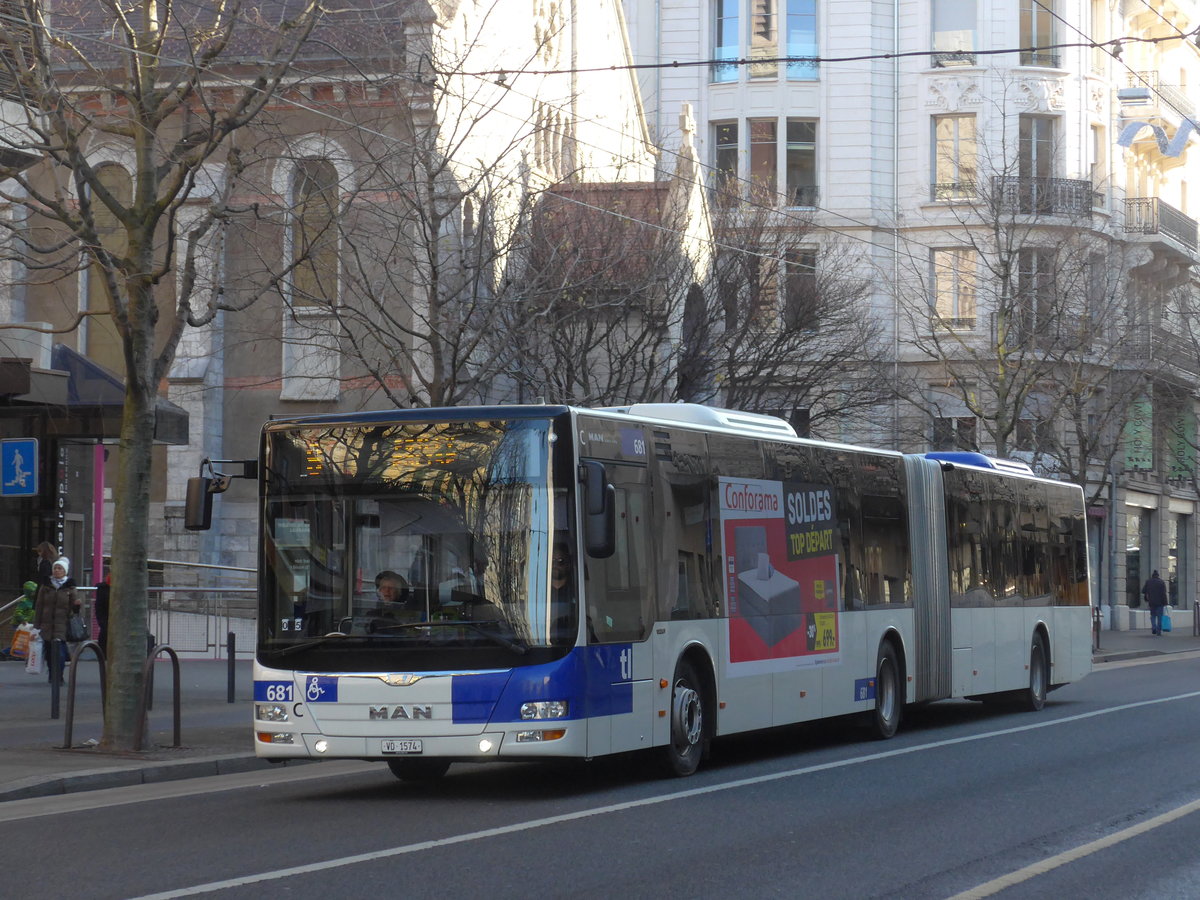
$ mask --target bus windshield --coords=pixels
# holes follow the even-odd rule
[[[496,420],[272,426],[266,432],[263,555],[258,657],[282,668],[428,671],[467,666],[513,665],[515,658],[573,645],[578,627],[574,604],[552,603],[549,582],[551,549],[570,545],[565,486],[555,490],[552,461],[553,428],[547,419]]]

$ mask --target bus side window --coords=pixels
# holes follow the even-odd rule
[[[651,567],[657,575],[658,620],[702,619],[718,615],[717,599],[720,584],[719,565],[712,557],[712,526],[710,520],[711,478],[708,474],[708,455],[704,436],[687,430],[663,429],[650,430],[653,452],[649,461],[653,504],[652,535],[659,540],[658,558]]]
[[[586,600],[589,642],[612,643],[639,641],[647,636],[655,617],[654,588],[654,573],[650,564],[653,553],[649,523],[649,496],[645,467],[606,463],[606,473],[615,490],[616,551],[606,559],[590,559],[587,566]]]

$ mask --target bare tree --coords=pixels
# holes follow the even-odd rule
[[[252,123],[277,92],[322,15],[318,0],[283,0],[246,7],[237,0],[185,5],[166,0],[54,0],[52,13],[45,0],[18,0],[8,4],[1,59],[25,113],[22,137],[11,140],[9,149],[36,156],[42,162],[27,169],[0,165],[5,182],[0,198],[26,214],[2,221],[11,231],[10,249],[34,279],[72,278],[85,270],[103,303],[69,315],[55,332],[73,331],[86,316],[114,328],[125,377],[125,396],[114,498],[111,622],[103,747],[132,750],[145,722],[137,721],[146,648],[151,452],[155,429],[155,403],[186,325],[205,326],[220,307],[219,297],[197,292],[194,262],[204,238],[224,216],[237,165],[223,165],[231,136]],[[129,162],[128,180],[120,185],[105,175],[106,147]],[[174,294],[165,288],[178,268]]]
[[[582,185],[557,187],[539,208],[525,281],[508,306],[521,349],[512,376],[524,398],[542,396],[582,404],[617,405],[648,401],[711,402],[753,411],[802,415],[817,431],[825,418],[839,421],[888,397],[875,375],[885,358],[878,325],[866,313],[867,284],[848,269],[845,248],[815,227],[810,218],[780,213],[771,198],[723,206],[715,230],[703,235],[705,253],[695,253],[696,223],[688,204],[670,200],[676,184],[659,182],[613,186]]]
[[[507,331],[519,347],[506,374],[517,399],[547,398],[553,401],[602,406],[675,399],[678,394],[679,370],[688,312],[696,308],[697,280],[706,278],[684,251],[689,226],[688,211],[667,181],[561,185],[543,195],[534,210],[530,246],[522,256],[524,263],[503,303]]]
[[[341,385],[372,385],[358,401],[365,404],[445,405],[490,399],[507,393],[517,342],[505,329],[510,324],[507,301],[530,253],[533,212],[543,192],[553,183],[597,177],[613,180],[624,166],[643,175],[653,166],[650,149],[637,129],[619,122],[606,133],[603,148],[585,144],[579,137],[580,93],[575,80],[522,73],[558,61],[574,38],[561,16],[539,21],[537,41],[527,51],[495,45],[504,24],[490,20],[505,13],[499,4],[456,28],[408,31],[407,69],[373,79],[372,88],[401,100],[373,121],[370,106],[342,111],[351,128],[323,130],[345,150],[348,174],[337,173],[325,215],[305,215],[310,230],[298,229],[286,253],[256,261],[265,274],[243,281],[245,293],[274,292],[313,342],[338,348]],[[245,222],[247,234],[268,219],[283,228],[298,218],[302,205],[327,193],[322,187],[307,201],[295,194],[277,197],[278,207],[257,209]],[[587,107],[590,128],[597,129],[614,110],[626,117],[626,106],[609,100]],[[481,77],[471,72],[495,67],[499,58],[507,69],[503,77]],[[604,97],[603,89],[591,88],[589,96]]]
[[[1138,420],[1130,431],[1134,442],[1144,443],[1147,434],[1152,435],[1155,447],[1164,449],[1161,469],[1167,481],[1190,486],[1193,490],[1200,491],[1200,474],[1195,463],[1200,446],[1200,436],[1197,432],[1196,381],[1200,376],[1200,311],[1194,279],[1174,290],[1152,321],[1145,323],[1138,336],[1144,355],[1156,360],[1164,376],[1153,393],[1148,392],[1138,408]],[[1150,422],[1143,421],[1148,414]]]
[[[1023,155],[1001,142],[996,154],[955,160],[957,180],[933,184],[934,199],[948,201],[928,222],[924,246],[910,253],[906,279],[897,287],[905,317],[908,370],[903,393],[918,399],[912,419],[915,443],[931,439],[935,447],[977,450],[1028,459],[1037,470],[1053,473],[1083,486],[1094,503],[1103,497],[1134,401],[1152,384],[1157,364],[1143,353],[1144,345],[1130,339],[1146,306],[1137,296],[1136,268],[1147,251],[1116,238],[1092,219],[1097,196],[1090,181],[1040,175]]]
[[[753,190],[750,203],[723,201],[718,206],[716,237],[718,245],[712,292],[700,330],[708,337],[702,357],[725,405],[743,410],[787,413],[815,435],[840,438],[891,396],[890,352],[881,322],[867,307],[871,287],[849,240],[819,227],[812,214],[794,210],[781,212],[770,201],[776,199]]]

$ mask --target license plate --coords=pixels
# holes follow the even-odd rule
[[[404,739],[402,740],[383,740],[381,750],[382,754],[391,755],[421,754],[423,750],[422,740],[418,739]]]

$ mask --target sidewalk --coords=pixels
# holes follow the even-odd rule
[[[224,660],[180,660],[181,748],[173,748],[173,667],[165,655],[155,663],[153,707],[149,714],[146,751],[135,754],[108,753],[94,748],[102,733],[99,666],[90,653],[81,660],[74,709],[71,749],[63,749],[66,721],[67,685],[61,689],[59,719],[50,719],[51,699],[47,677],[27,674],[21,662],[0,660],[0,801],[244,771],[270,765],[254,756],[250,731],[251,661],[236,661],[234,703],[228,703],[228,666]]]
[[[1172,614],[1176,625],[1172,631],[1159,636],[1152,635],[1148,629],[1121,631],[1100,631],[1100,649],[1093,652],[1093,660],[1096,664],[1138,657],[1200,650],[1200,636],[1192,635],[1192,616],[1190,610],[1181,610]]]
[[[71,749],[62,749],[65,734],[66,686],[61,693],[59,720],[50,719],[50,689],[45,676],[28,675],[20,662],[0,661],[0,801],[246,771],[271,765],[254,757],[250,731],[251,661],[236,661],[234,703],[228,703],[228,669],[225,660],[180,660],[181,702],[181,748],[173,748],[172,667],[165,657],[156,662],[154,705],[150,713],[146,752],[135,754],[102,753],[86,742],[99,740],[102,730],[98,664],[89,655],[80,662]],[[1172,653],[1200,651],[1200,637],[1192,636],[1190,616],[1185,627],[1157,637],[1146,631],[1101,631],[1095,664]]]

